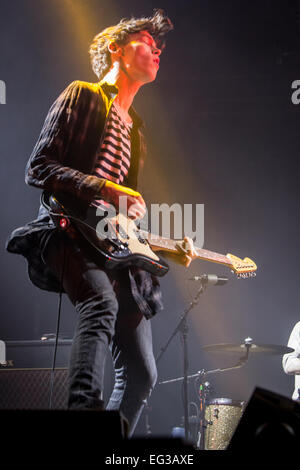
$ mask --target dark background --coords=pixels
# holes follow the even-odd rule
[[[157,354],[176,324],[180,314],[198,288],[186,279],[194,274],[213,273],[229,276],[229,282],[224,287],[209,287],[189,318],[189,346],[190,372],[233,364],[235,357],[204,353],[201,348],[205,344],[238,343],[249,335],[257,343],[286,344],[293,326],[299,319],[299,156],[299,127],[300,107],[291,103],[292,82],[300,78],[300,1],[242,1],[194,0],[180,1],[112,0],[108,2],[97,0],[2,0],[0,7],[0,79],[6,82],[8,104],[0,105],[1,209],[1,305],[0,338],[4,340],[38,340],[43,333],[55,332],[58,295],[37,290],[28,280],[25,259],[5,253],[5,241],[11,230],[35,218],[39,203],[39,191],[24,185],[24,169],[50,105],[67,84],[75,79],[97,81],[90,67],[87,51],[93,36],[105,27],[116,23],[124,16],[151,15],[153,8],[164,8],[174,23],[175,29],[168,36],[157,81],[141,90],[134,103],[147,125],[149,153],[140,189],[147,202],[205,203],[205,248],[220,252],[252,257],[258,266],[257,278],[238,281],[227,268],[197,260],[188,271],[176,264],[162,281],[165,309],[153,321],[154,349]],[[243,369],[211,376],[212,396],[248,400],[256,385],[291,397],[294,379],[283,374],[280,355],[252,357]],[[155,434],[169,434],[172,427],[180,423],[182,415],[181,385],[157,385],[152,397],[151,426]],[[160,380],[182,376],[181,343],[176,337],[158,366]],[[76,315],[68,299],[64,298],[60,332],[72,338]],[[41,360],[40,366],[50,367],[52,355],[46,361],[38,349],[27,358],[28,366]],[[106,397],[113,381],[111,370],[108,363]],[[144,433],[144,417],[136,430]],[[190,398],[197,403],[197,398],[191,385]],[[24,358],[25,350],[18,353]]]

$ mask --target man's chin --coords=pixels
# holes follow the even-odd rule
[[[143,71],[138,78],[138,81],[140,81],[145,84],[148,83],[155,81],[156,77],[157,77],[158,67],[155,67],[155,70],[152,66],[148,69],[144,69]]]
[[[145,77],[144,83],[150,83],[156,80],[157,75],[157,71],[154,73],[148,74],[147,77]]]

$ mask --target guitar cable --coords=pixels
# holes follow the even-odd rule
[[[57,317],[56,328],[54,349],[53,351],[52,366],[50,376],[50,380],[49,403],[49,409],[52,410],[52,405],[53,397],[55,372],[57,351],[58,345],[58,341],[60,325],[61,313],[62,298],[63,284],[64,273],[65,267],[65,246],[63,246],[63,258],[61,274],[59,292],[58,308]],[[41,204],[43,205],[50,215],[57,215],[52,211],[50,206],[45,200],[46,194],[44,190],[41,195],[40,200]]]
[[[50,377],[50,385],[49,406],[50,411],[52,408],[52,404],[54,385],[54,379],[56,363],[57,350],[60,325],[61,311],[62,300],[63,282],[65,266],[65,246],[63,246],[63,258],[61,274],[60,285],[59,295],[58,308],[57,319],[55,339],[55,343],[53,352],[52,367]]]

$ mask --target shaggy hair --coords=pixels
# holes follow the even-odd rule
[[[100,80],[104,77],[111,67],[111,58],[108,46],[110,42],[115,42],[122,46],[127,43],[130,34],[137,33],[141,31],[148,31],[152,36],[156,42],[157,45],[161,50],[165,45],[163,37],[166,33],[173,29],[173,25],[170,19],[165,14],[163,10],[159,9],[160,10],[154,10],[154,14],[150,17],[123,19],[116,25],[107,28],[95,36],[89,50],[90,57],[93,70]]]

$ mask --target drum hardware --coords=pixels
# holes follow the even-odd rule
[[[184,374],[182,379],[183,383],[183,392],[184,414],[184,420],[185,438],[188,440],[190,437],[190,428],[188,406],[188,369],[189,365],[188,360],[188,326],[187,319],[188,315],[193,308],[198,304],[200,296],[205,290],[209,285],[221,285],[228,281],[222,278],[223,283],[219,284],[217,282],[210,284],[207,280],[211,278],[219,280],[218,276],[214,275],[208,275],[204,274],[198,279],[200,286],[194,298],[189,305],[184,311],[180,318],[179,322],[171,335],[164,346],[161,349],[156,359],[157,364],[167,349],[173,338],[179,333],[181,335],[183,343],[183,368]],[[146,422],[149,422],[148,418],[146,416]]]
[[[204,369],[200,370],[196,373],[188,376],[187,379],[190,379],[202,377],[212,374],[229,371],[230,370],[232,370],[243,367],[246,363],[248,359],[249,355],[249,352],[250,348],[247,348],[246,354],[238,360],[238,362],[232,366],[224,368],[219,368],[210,370],[206,370]],[[173,379],[171,379],[159,382],[159,385],[162,385],[176,382],[183,381],[184,377],[182,377],[184,376]],[[200,385],[204,388],[209,388],[209,382],[205,382]]]
[[[246,350],[248,353],[248,355],[251,350],[251,354],[278,355],[283,355],[294,351],[292,348],[285,346],[270,344],[259,344],[261,345],[254,344],[252,338],[247,337],[244,341],[244,343],[238,344],[229,344],[225,343],[203,346],[202,349],[207,352],[219,353],[231,353],[233,354],[240,353]]]

